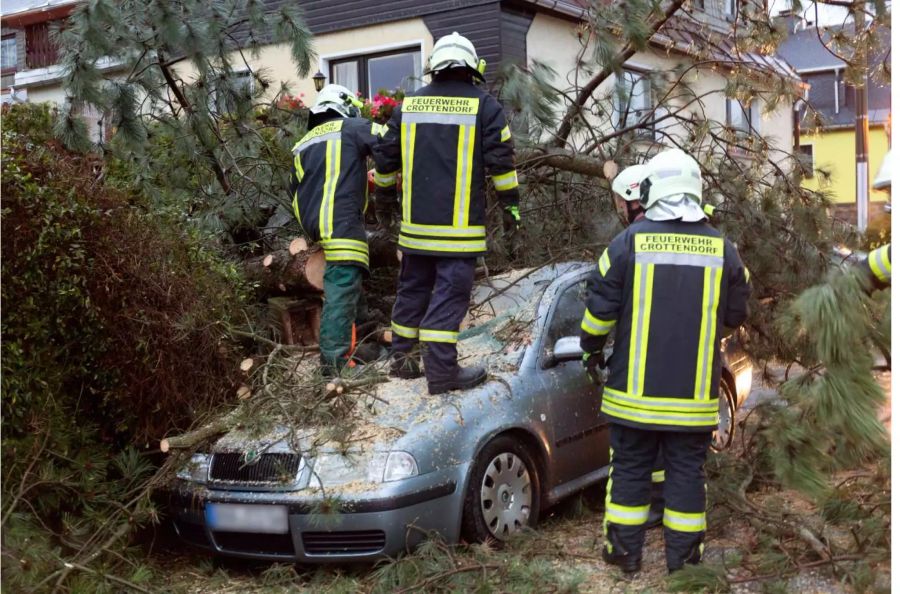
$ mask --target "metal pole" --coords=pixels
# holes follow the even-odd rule
[[[862,56],[859,62],[863,69],[862,80],[855,90],[856,116],[855,120],[856,170],[856,187],[857,225],[860,231],[865,231],[868,223],[869,188],[868,137],[868,95],[867,90],[868,74],[867,45],[864,35],[866,25],[863,10],[863,6],[853,6],[856,37],[862,42],[858,52]]]

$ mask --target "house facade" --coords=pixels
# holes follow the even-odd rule
[[[856,147],[855,136],[856,102],[855,89],[846,82],[847,64],[822,45],[830,41],[832,35],[828,30],[816,31],[815,27],[801,20],[786,17],[785,24],[789,35],[778,51],[792,65],[808,86],[808,107],[801,111],[799,148],[811,167],[804,185],[811,189],[829,193],[835,203],[834,215],[855,225],[857,219],[856,196]],[[883,204],[890,199],[890,193],[873,189],[872,184],[889,148],[890,136],[891,89],[889,80],[880,74],[881,66],[885,59],[889,60],[890,42],[888,33],[880,36],[869,52],[869,69],[871,73],[867,80],[869,133],[869,219],[884,214]],[[828,175],[824,176],[814,173],[819,169],[827,170]]]
[[[582,49],[579,36],[584,13],[583,0],[396,0],[388,10],[373,10],[371,3],[310,0],[303,2],[304,17],[315,37],[318,69],[329,82],[340,83],[371,98],[380,88],[412,90],[423,84],[423,71],[436,39],[455,31],[469,38],[487,64],[486,76],[489,84],[503,63],[524,65],[538,59],[556,70],[559,88],[563,90]],[[2,10],[4,45],[7,38],[15,40],[16,70],[3,77],[3,101],[65,101],[55,49],[47,50],[37,28],[50,29],[78,4],[70,0],[6,0]],[[685,81],[703,98],[690,108],[710,119],[747,132],[753,129],[767,138],[774,149],[785,154],[792,150],[792,109],[786,104],[763,113],[758,100],[743,105],[724,96],[728,72],[697,68]],[[654,102],[646,74],[668,70],[697,58],[691,54],[692,40],[680,32],[663,32],[655,38],[648,49],[631,56],[621,77],[611,77],[597,93],[608,93],[616,85],[627,84],[631,90],[629,102],[622,109],[638,115]],[[273,80],[287,83],[294,94],[302,95],[308,104],[315,95],[314,80],[298,78],[286,44],[271,44],[263,47],[257,56],[245,55],[247,69],[266,71]],[[737,0],[690,0],[691,17],[713,30],[727,31],[739,17]],[[794,75],[788,66],[774,56],[755,56],[762,66],[789,77]],[[184,80],[191,80],[190,65],[184,62],[176,67]],[[290,0],[267,0],[267,6],[274,11]],[[98,118],[92,125],[102,134],[102,120]],[[115,70],[112,61],[106,69]]]

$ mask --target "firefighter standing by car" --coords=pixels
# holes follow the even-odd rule
[[[323,375],[337,375],[343,367],[353,361],[364,362],[378,357],[378,346],[369,344],[355,345],[355,322],[364,307],[362,287],[363,276],[368,272],[369,256],[363,217],[367,198],[367,157],[371,155],[382,127],[358,116],[359,102],[347,88],[332,83],[321,90],[315,104],[310,110],[309,131],[293,148],[293,174],[291,180],[292,209],[305,233],[312,239],[321,243],[326,259],[324,278],[324,301],[320,325],[320,353]],[[378,194],[391,195],[391,186],[381,185]]]
[[[459,367],[456,346],[460,325],[467,311],[478,257],[486,252],[485,169],[490,176],[502,207],[505,234],[512,235],[518,227],[518,185],[511,134],[499,102],[473,83],[483,80],[484,61],[479,61],[472,42],[455,32],[438,40],[428,63],[432,83],[405,97],[401,108],[395,110],[375,154],[381,170],[400,172],[402,177],[401,221],[398,245],[403,255],[392,319],[392,375],[410,379],[422,375],[412,355],[413,348],[421,341],[429,392],[433,394],[473,387],[487,379],[482,367]],[[376,201],[380,219],[390,219],[392,202]],[[391,177],[384,177],[376,183],[393,184]]]
[[[750,278],[734,246],[708,224],[702,206],[702,181],[697,161],[679,150],[665,150],[646,163],[646,175],[639,187],[639,200],[624,205],[634,222],[611,242],[590,279],[581,337],[587,370],[593,374],[605,366],[603,347],[610,332],[616,332],[601,409],[610,421],[611,466],[604,523],[606,538],[603,559],[629,573],[640,570],[645,527],[650,507],[651,478],[658,452],[662,448],[665,475],[663,519],[667,565],[670,572],[701,561],[706,524],[704,463],[712,432],[717,426],[720,355],[718,346],[726,328],[736,328],[746,319]]]

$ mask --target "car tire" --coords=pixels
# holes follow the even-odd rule
[[[719,422],[718,429],[713,432],[712,441],[709,448],[715,452],[721,452],[727,449],[731,444],[733,439],[736,426],[736,401],[735,392],[731,384],[726,377],[722,377],[720,381],[719,398]]]
[[[473,543],[489,542],[498,544],[526,526],[535,527],[539,516],[541,494],[540,479],[534,457],[529,449],[519,441],[510,436],[499,436],[488,443],[477,456],[466,490],[463,513],[462,534],[466,541]]]

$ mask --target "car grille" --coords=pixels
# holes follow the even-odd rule
[[[290,534],[267,534],[232,532],[213,532],[213,538],[218,546],[223,550],[237,553],[294,556],[294,546]]]
[[[248,464],[242,453],[218,453],[213,455],[212,463],[210,471],[210,478],[215,481],[243,482],[248,483],[291,483],[297,475],[301,461],[300,454],[280,453],[270,453],[262,454],[258,462]]]
[[[385,532],[380,530],[363,531],[315,532],[302,532],[302,541],[306,553],[310,555],[346,555],[376,553],[382,550],[385,545]]]

